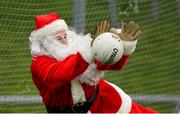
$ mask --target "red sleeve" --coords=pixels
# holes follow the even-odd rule
[[[127,56],[124,55],[116,64],[110,65],[105,65],[97,61],[95,61],[96,66],[97,64],[97,69],[100,70],[117,70],[122,69],[122,68],[125,64],[127,61],[129,57],[130,56],[125,55]]]
[[[32,73],[33,74],[39,77],[42,82],[46,83],[46,85],[50,84],[57,85],[55,84],[57,81],[58,85],[61,84],[69,82],[73,79],[78,76],[85,71],[89,64],[85,61],[79,53],[76,54],[72,55],[71,55],[66,58],[63,60],[62,61],[58,61],[52,58],[45,56],[41,56],[34,58],[33,62],[32,63],[31,69]]]

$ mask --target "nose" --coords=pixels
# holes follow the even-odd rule
[[[65,31],[64,33],[64,37],[67,37],[67,33]]]

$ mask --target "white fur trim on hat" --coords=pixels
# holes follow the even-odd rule
[[[63,30],[61,29],[68,30],[69,29],[67,24],[66,23],[63,19],[59,19],[59,20],[54,21],[51,23],[37,30],[35,30],[31,33],[31,37],[36,38],[33,40],[39,40],[47,35],[54,33],[59,30]]]

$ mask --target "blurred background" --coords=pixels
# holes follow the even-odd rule
[[[174,112],[176,113],[180,112],[180,0],[0,0],[0,112],[46,112],[44,105],[42,103],[37,90],[33,84],[31,78],[30,70],[31,58],[29,47],[29,36],[35,26],[34,17],[41,14],[53,12],[57,12],[70,26],[76,29],[78,33],[93,33],[98,22],[103,19],[108,19],[113,27],[121,27],[122,23],[132,20],[139,24],[143,33],[139,39],[135,53],[130,58],[127,64],[122,70],[114,72],[112,71],[105,72],[105,76],[103,78],[117,85],[133,98],[133,100],[143,105],[154,109],[161,113],[170,113]]]

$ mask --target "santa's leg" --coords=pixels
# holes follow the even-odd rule
[[[157,113],[157,112],[149,108],[144,107],[132,101],[130,97],[122,90],[117,86],[109,82],[106,82],[113,87],[119,94],[121,98],[122,101],[121,106],[118,111],[118,112],[123,113],[128,113],[126,112],[135,113]]]

